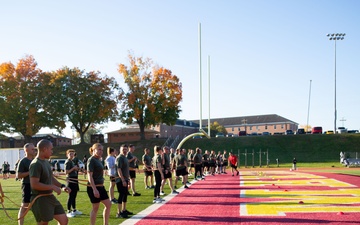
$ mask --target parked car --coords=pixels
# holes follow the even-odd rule
[[[306,134],[305,129],[303,128],[299,128],[296,133],[297,134]]]
[[[312,134],[322,134],[322,127],[318,126],[319,127],[313,127],[312,130]]]
[[[217,133],[215,137],[217,138],[221,137],[225,137],[226,136],[222,133]]]
[[[64,164],[67,159],[51,159],[50,163],[53,165],[53,163],[54,165],[56,161],[58,161],[60,166],[61,171],[64,172]],[[79,161],[79,167],[83,169],[84,167],[85,169],[85,167],[84,163],[80,160]]]
[[[268,132],[263,132],[262,135],[267,136],[268,135],[272,135]]]
[[[239,136],[246,136],[247,135],[246,131],[239,131]]]
[[[340,134],[347,133],[347,128],[343,127],[338,127],[337,131],[335,132]]]
[[[293,135],[295,133],[291,130],[286,130],[285,133],[285,135]]]
[[[332,130],[327,130],[329,131],[325,131],[325,134],[334,134],[334,131]]]
[[[229,133],[225,136],[230,137],[234,137],[234,134],[233,133]]]

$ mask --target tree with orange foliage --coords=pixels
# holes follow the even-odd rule
[[[48,113],[44,109],[44,92],[41,87],[44,83],[42,79],[45,77],[43,72],[37,67],[37,64],[33,56],[29,55],[21,59],[20,59],[16,66],[9,62],[3,63],[0,66],[0,115],[1,121],[0,130],[7,132],[16,132],[21,133],[24,137],[26,142],[30,141],[31,137],[37,133],[42,127],[59,128],[66,126],[63,121],[54,121]]]
[[[124,123],[131,124],[135,121],[139,125],[141,140],[145,140],[145,128],[151,125],[156,125],[160,123],[164,123],[168,125],[174,125],[181,111],[179,103],[182,99],[182,85],[177,76],[172,74],[171,70],[161,67],[153,66],[152,60],[148,58],[136,57],[130,52],[128,56],[129,61],[129,65],[120,64],[117,71],[123,76],[125,83],[128,87],[128,91],[123,93],[121,97],[121,109],[120,120]]]

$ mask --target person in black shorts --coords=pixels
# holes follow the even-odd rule
[[[152,168],[152,159],[150,155],[150,150],[149,148],[145,148],[144,151],[144,156],[143,154],[142,159],[144,174],[144,179],[145,189],[155,188],[154,187],[153,175]],[[150,185],[148,182],[150,176]]]
[[[38,224],[46,225],[53,219],[57,220],[60,225],[68,225],[68,219],[65,213],[64,209],[61,204],[56,198],[53,194],[54,190],[59,196],[62,190],[69,193],[71,192],[70,188],[66,187],[66,185],[59,183],[54,177],[52,171],[51,166],[48,160],[51,156],[53,151],[53,146],[52,142],[46,139],[43,139],[38,142],[37,146],[38,152],[36,157],[32,161],[29,168],[29,173],[32,196],[30,201],[34,201],[31,209],[33,213]]]
[[[176,185],[179,177],[182,176],[183,180],[184,188],[188,188],[187,183],[188,175],[187,168],[188,166],[187,161],[185,155],[185,150],[183,149],[184,150],[177,149],[177,154],[174,159],[176,172],[175,187],[174,186],[175,190],[177,188]]]
[[[170,188],[171,190],[171,194],[178,194],[180,193],[175,190],[174,189],[172,181],[172,177],[170,161],[170,150],[168,146],[164,146],[163,149],[162,159],[163,163],[164,173],[164,178],[162,181],[160,191],[160,195],[164,195],[165,194],[163,190],[165,185],[167,179]]]
[[[211,150],[211,152],[209,156],[209,171],[211,175],[215,175],[216,159],[216,155],[214,150]]]
[[[21,159],[18,165],[16,173],[16,178],[21,179],[22,179],[22,202],[18,215],[18,219],[19,217],[18,223],[19,225],[23,225],[24,223],[24,214],[30,202],[31,196],[31,191],[29,173],[29,169],[31,162],[36,155],[36,152],[34,144],[30,143],[28,143],[24,145],[24,147],[25,157]]]
[[[99,143],[95,143],[89,150],[91,157],[90,156],[87,162],[88,176],[88,182],[87,193],[89,197],[92,204],[92,209],[90,213],[90,225],[96,225],[96,218],[99,207],[100,201],[104,205],[103,216],[103,224],[108,224],[110,214],[111,206],[111,202],[109,198],[108,193],[104,186],[104,167],[101,161],[101,159],[103,152],[103,146]]]
[[[135,186],[136,172],[137,157],[133,155],[135,150],[135,146],[131,144],[129,146],[129,151],[127,154],[127,158],[129,162],[129,166],[130,180],[130,186],[132,190],[133,194],[131,195],[136,196],[140,196],[141,194],[136,192]]]
[[[206,150],[202,157],[203,165],[203,171],[204,175],[207,174],[208,174],[209,170],[209,152],[210,151]]]
[[[226,174],[227,174],[226,169],[228,165],[228,157],[227,152],[225,149],[223,152],[223,173]]]

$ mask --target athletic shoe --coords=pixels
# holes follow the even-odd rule
[[[152,189],[156,187],[153,185],[149,187]]]
[[[237,177],[239,175],[239,171],[237,171]]]
[[[173,190],[171,194],[179,194],[179,192],[178,192],[174,190],[174,192]]]
[[[174,186],[174,189],[177,189],[177,186]]]
[[[234,176],[234,174],[231,175]]]
[[[111,200],[111,203],[114,204],[118,204],[118,202],[115,198]]]
[[[84,213],[80,212],[82,211],[76,210],[72,212],[76,214],[74,215],[82,215]]]
[[[161,198],[156,198],[160,201],[165,201],[165,199]]]
[[[127,210],[122,211],[124,212],[128,215],[133,215],[133,213]]]
[[[136,192],[131,195],[133,196],[141,196],[141,194]]]
[[[146,186],[145,189],[150,189],[152,187]]]
[[[158,198],[157,198],[153,200],[153,203],[162,203],[162,201]]]
[[[72,218],[76,216],[77,215],[73,212],[69,212],[65,215],[69,218]]]
[[[189,187],[185,185],[184,188],[189,188]]]
[[[161,196],[165,195],[165,194],[162,190],[160,193]]]
[[[127,216],[126,211],[125,213],[123,212],[119,212],[121,213],[116,213],[116,218],[128,218],[128,214]]]

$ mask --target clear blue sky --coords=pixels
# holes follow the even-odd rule
[[[345,39],[337,42],[337,94],[338,126],[344,125],[350,129],[360,129],[359,74],[360,1],[354,0],[253,0],[249,1],[237,0],[218,1],[210,0],[158,1],[154,0],[112,1],[26,1],[3,1],[0,8],[1,33],[0,42],[0,62],[16,62],[27,54],[33,55],[37,61],[40,68],[45,71],[57,70],[63,66],[78,67],[87,71],[98,70],[107,75],[116,77],[120,84],[125,87],[117,70],[118,63],[127,63],[127,50],[132,50],[138,56],[150,57],[158,64],[172,70],[180,79],[183,85],[183,95],[181,119],[199,119],[199,78],[198,23],[202,25],[203,97],[203,118],[208,118],[207,89],[207,55],[211,57],[211,118],[273,114],[277,114],[303,125],[307,124],[310,80],[312,80],[309,126],[323,126],[324,130],[334,130],[334,41],[327,40],[326,33],[346,33]],[[106,132],[118,129],[124,125],[111,123],[104,131]],[[67,128],[66,136],[72,137]]]

